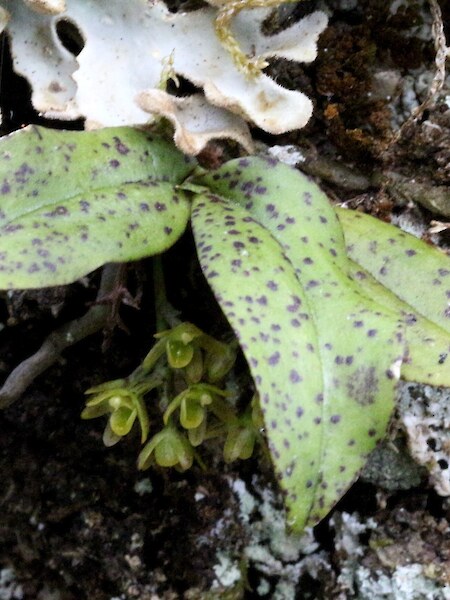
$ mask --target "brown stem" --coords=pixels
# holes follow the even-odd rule
[[[34,380],[57,361],[64,350],[82,340],[86,337],[95,333],[102,329],[106,324],[110,310],[108,305],[97,303],[88,310],[85,315],[64,325],[49,335],[37,352],[19,364],[10,374],[0,389],[0,408],[5,408],[20,398],[20,397]],[[97,296],[97,301],[101,301],[103,297],[109,294],[114,288],[120,268],[120,264],[107,264],[103,269],[99,290]]]

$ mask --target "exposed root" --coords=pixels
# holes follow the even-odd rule
[[[18,365],[11,373],[0,390],[0,408],[5,408],[18,400],[32,382],[57,361],[64,350],[105,327],[112,309],[101,301],[114,290],[121,265],[117,264],[108,264],[103,269],[101,280],[96,303],[80,318],[67,323],[49,335],[37,352]]]

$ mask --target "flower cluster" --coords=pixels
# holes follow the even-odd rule
[[[155,335],[157,341],[138,368],[127,378],[107,382],[91,388],[86,392],[90,397],[82,414],[82,418],[89,419],[107,415],[108,419],[103,438],[105,445],[111,446],[130,433],[135,423],[140,427],[141,444],[145,444],[138,457],[138,467],[145,470],[154,464],[164,467],[174,467],[182,471],[191,467],[194,459],[202,463],[195,449],[208,439],[224,438],[224,458],[226,462],[248,458],[252,455],[255,443],[262,428],[262,420],[256,396],[242,413],[238,411],[223,383],[234,365],[236,354],[235,345],[221,342],[206,334],[191,323],[183,323],[173,328]],[[146,402],[146,397],[154,390],[163,386],[167,392],[168,373],[176,376],[178,390],[181,382],[183,388],[166,401],[163,416],[163,427],[148,440],[150,424]]]

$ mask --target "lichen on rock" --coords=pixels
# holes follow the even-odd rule
[[[430,483],[438,494],[442,496],[450,496],[450,391],[446,388],[435,388],[427,385],[409,384],[404,383],[401,387],[398,404],[399,420],[399,426],[406,431],[410,453],[417,463],[424,466],[429,471]]]

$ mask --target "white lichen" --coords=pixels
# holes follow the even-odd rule
[[[263,575],[277,580],[271,597],[285,600],[296,599],[296,587],[301,576],[307,572],[312,578],[319,578],[319,573],[330,568],[327,562],[325,553],[318,550],[318,545],[315,540],[311,528],[301,535],[287,533],[285,522],[285,515],[281,500],[269,488],[261,486],[258,477],[253,478],[253,487],[258,495],[251,494],[243,480],[230,480],[230,486],[239,499],[240,513],[240,519],[248,540],[244,550],[244,557],[249,564]],[[268,586],[262,586],[263,591]]]
[[[7,29],[11,43],[14,68],[31,82],[33,106],[47,118],[67,119],[86,118],[86,127],[129,125],[142,125],[153,121],[158,114],[169,118],[175,126],[177,143],[185,152],[195,154],[212,138],[231,137],[249,149],[251,143],[246,121],[251,122],[268,132],[277,134],[303,127],[312,115],[312,102],[302,92],[284,89],[264,73],[250,78],[236,66],[231,55],[220,43],[215,33],[214,24],[217,10],[212,7],[185,13],[171,14],[161,0],[150,3],[145,0],[110,0],[106,2],[66,0],[66,9],[61,12],[63,3],[59,0],[1,0],[0,5],[10,14]],[[283,31],[271,36],[262,35],[261,26],[270,9],[244,10],[236,16],[232,25],[233,34],[244,52],[263,58],[280,57],[293,61],[311,62],[316,57],[318,37],[328,23],[324,12],[316,11]],[[200,99],[188,100],[175,99],[161,89],[169,62],[173,79],[179,74],[204,91]],[[57,25],[65,20],[76,28],[85,45],[76,57],[65,48],[58,34]]]
[[[300,148],[296,146],[292,145],[286,145],[284,146],[276,145],[268,148],[268,153],[274,158],[284,163],[294,167],[306,161],[306,159]]]
[[[152,493],[153,489],[153,485],[150,479],[151,478],[144,478],[142,479],[137,481],[134,486],[134,490],[138,495],[142,496],[146,494]]]
[[[21,585],[17,583],[14,571],[10,568],[4,568],[0,570],[0,600],[21,600],[24,596],[23,590]]]
[[[216,557],[218,562],[213,567],[216,578],[212,585],[212,589],[223,587],[228,588],[232,587],[242,579],[242,573],[236,561],[231,560],[229,556],[223,553],[219,552]]]
[[[357,569],[355,578],[358,586],[358,600],[450,600],[450,586],[440,586],[430,579],[424,576],[423,570],[423,566],[419,564],[413,564],[405,566],[401,566],[395,569],[392,574],[388,576],[381,571],[374,572],[362,566]]]
[[[399,425],[407,432],[409,449],[413,458],[427,469],[430,475],[430,481],[437,493],[443,496],[450,496],[450,390],[421,385],[409,384],[403,384],[399,396],[398,408],[399,414]]]

